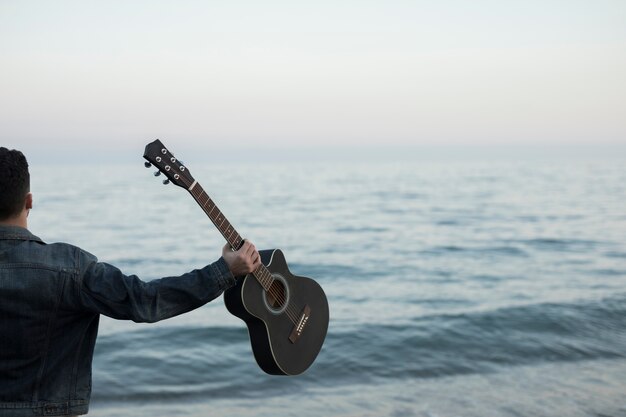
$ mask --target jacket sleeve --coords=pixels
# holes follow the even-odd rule
[[[194,270],[180,276],[172,276],[145,282],[141,280],[135,275],[125,275],[116,267],[107,263],[97,261],[96,257],[81,250],[78,284],[79,298],[82,308],[117,319],[132,320],[136,322],[154,322],[169,318],[195,309],[218,297],[222,292],[235,284],[235,280],[223,258],[200,269]]]

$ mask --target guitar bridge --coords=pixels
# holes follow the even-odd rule
[[[305,305],[303,309],[299,319],[297,323],[294,327],[289,337],[290,342],[295,344],[298,339],[302,333],[307,323],[310,316],[311,310],[309,306]]]

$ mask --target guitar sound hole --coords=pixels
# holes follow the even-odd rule
[[[269,289],[269,290],[263,292],[263,296],[266,307],[272,312],[276,314],[279,314],[283,312],[288,302],[289,292],[283,277],[277,274],[273,276],[274,280]]]
[[[275,280],[272,284],[269,291],[267,295],[268,303],[272,309],[276,310],[281,308],[284,303],[285,299],[285,288],[282,282]]]

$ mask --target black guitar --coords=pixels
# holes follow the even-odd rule
[[[261,369],[270,374],[281,375],[296,375],[302,373],[313,363],[321,348],[327,332],[329,317],[328,301],[320,285],[310,278],[293,275],[289,270],[283,253],[278,249],[260,251],[262,263],[253,273],[237,280],[237,284],[225,292],[224,298],[227,309],[234,315],[244,320],[248,328],[254,357]],[[191,175],[189,171],[158,139],[146,146],[144,156],[147,161],[146,166],[154,165],[158,170],[155,174],[163,173],[167,178],[163,183],[171,182],[185,189],[190,193],[221,233],[233,250],[238,249],[243,243],[243,239],[200,185]]]

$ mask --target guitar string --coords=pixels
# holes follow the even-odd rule
[[[273,289],[272,285],[274,281],[273,281],[270,273],[265,265],[261,265],[252,273],[261,281],[260,283],[268,286],[267,292],[281,305],[286,305],[284,310],[294,324],[295,325],[299,318],[298,312],[294,310],[294,306],[283,297],[283,292],[278,289]],[[207,213],[214,224],[223,235],[225,235],[226,231],[224,231],[223,223],[228,222],[229,226],[225,227],[227,231],[232,226],[214,202],[210,212],[205,205],[211,201],[212,201],[203,189],[200,193],[192,191],[192,195],[198,199],[203,210]],[[217,218],[222,217],[222,225],[218,226],[209,213],[215,209],[219,211]],[[232,247],[236,247],[236,239],[231,243],[228,238],[226,240]],[[206,195],[206,201],[203,201],[202,194]],[[242,237],[237,233],[240,239]],[[233,228],[233,232],[237,231]]]
[[[275,281],[276,280],[272,280],[266,292],[273,296],[276,301],[277,301],[279,306],[285,305],[284,311],[289,317],[294,325],[296,324],[299,318],[298,312],[294,310],[293,304],[288,302],[283,296],[285,292],[280,290],[278,287],[275,291],[272,287]],[[259,274],[271,274],[265,265],[261,264],[255,271],[259,271]],[[261,279],[264,279],[267,281],[267,277]],[[256,276],[255,272],[252,274]],[[271,279],[271,275],[268,277]]]
[[[274,281],[266,281],[272,278],[270,273],[269,277],[258,277],[253,273],[257,279],[263,279],[269,287],[265,290],[281,305],[285,305],[284,311],[295,326],[297,324],[300,318],[299,311],[295,310],[293,304],[288,302],[283,296],[283,292],[277,289],[277,290],[272,289],[272,285]],[[201,199],[202,192],[206,195],[206,201],[201,206],[203,210],[207,214],[214,224],[223,235],[225,235],[226,231],[222,231],[221,226],[218,226],[211,216],[206,210],[206,204],[211,200],[207,193],[201,187],[201,192],[199,193],[190,190],[192,183],[184,178],[184,175],[180,175],[179,177],[189,192],[197,199]],[[232,224],[226,218],[214,202],[211,211],[216,208],[222,215],[222,225],[225,220],[232,228]],[[262,264],[257,269],[260,273],[265,272],[265,275],[269,273],[266,266]],[[237,232],[233,227],[231,234],[232,237],[232,232]],[[225,240],[230,244],[229,239]],[[172,163],[176,163],[176,158]],[[230,247],[234,247],[232,243]],[[238,232],[236,233],[241,237]],[[261,284],[263,286],[262,281]]]
[[[286,299],[282,297],[282,292],[279,290],[273,290],[272,285],[273,281],[271,281],[269,287],[266,291],[278,301],[280,305],[286,305],[284,311],[287,315],[294,325],[296,325],[300,316],[299,312],[295,311],[292,303],[288,303]],[[202,189],[200,193],[195,192],[188,189],[191,187],[191,183],[186,181],[182,175],[180,178],[192,195],[198,199],[201,199],[202,192],[206,195],[207,199],[201,206],[203,210],[207,214],[214,224],[223,235],[225,235],[226,231],[222,231],[221,227],[217,225],[211,216],[206,210],[206,204],[211,200],[207,193]],[[262,271],[264,270],[269,272],[264,265],[257,268]],[[222,213],[214,202],[211,211],[217,207],[219,213]],[[222,215],[223,219],[222,222],[227,221],[226,217]],[[267,280],[267,277],[262,277],[261,279]],[[235,232],[234,227],[232,232]],[[232,226],[229,221],[227,222]],[[227,238],[227,242],[230,243]],[[237,233],[240,237],[239,233]]]
[[[269,285],[269,289],[266,290],[281,304],[285,304],[286,299],[282,297],[280,290],[277,291],[272,289],[271,285],[274,281],[268,281],[272,278],[265,266],[266,265],[261,265],[254,271],[254,275],[260,275],[258,278],[262,280],[261,284]],[[222,222],[228,222],[229,225],[224,232],[222,225],[218,226],[214,221],[214,224],[218,229],[224,235],[226,232],[232,225],[223,215],[213,201],[213,207],[211,208],[211,212],[216,208],[222,215]],[[206,195],[207,199],[201,205],[204,211],[208,214],[206,204],[211,200],[204,190],[199,193],[192,193],[197,199],[202,200],[202,192]],[[226,239],[231,246],[232,247],[236,247],[237,239],[233,240],[232,244],[228,239]],[[296,316],[290,318],[295,319],[298,317],[296,312],[291,308],[289,312]],[[237,232],[236,231],[233,227],[233,232]],[[209,217],[213,220],[210,214]],[[237,235],[241,238],[238,232]]]
[[[260,281],[266,292],[272,296],[277,301],[279,306],[285,306],[283,312],[287,315],[295,326],[300,319],[300,315],[291,302],[290,304],[284,295],[285,293],[278,288],[273,288],[273,280],[270,273],[265,265],[260,265],[252,274]],[[207,198],[201,205],[204,211],[208,214],[206,205],[211,199],[203,189],[201,193],[191,193],[201,201],[203,200],[201,196],[203,192]],[[217,209],[221,214],[222,222],[228,222],[229,226],[225,227],[227,231],[232,225],[225,217],[213,201],[213,206],[210,210]],[[220,232],[225,235],[223,224],[219,226],[214,222]],[[236,239],[232,243],[227,239],[228,243],[231,244],[231,247],[236,247]],[[214,219],[209,215],[212,221]],[[237,233],[240,239],[242,237]],[[219,218],[219,213],[217,217]]]
[[[283,291],[277,290],[272,289],[272,285],[274,281],[269,282],[269,288],[265,290],[282,306],[286,304],[284,311],[290,320],[296,326],[300,318],[300,315],[298,311],[293,309],[295,308],[292,303],[287,301],[283,296]],[[203,212],[204,210],[212,221],[214,219],[208,214],[205,209],[205,205],[211,200],[207,193],[202,189],[201,193],[198,194],[189,189],[191,183],[185,181],[184,176],[180,176],[187,189],[197,198],[200,199],[203,192],[206,196],[207,200],[202,204]],[[215,222],[214,221],[214,225],[224,234],[225,234]],[[221,212],[218,207],[214,204],[212,209],[217,208]],[[222,220],[227,221],[226,217],[224,215]],[[261,279],[267,280],[267,276]],[[261,265],[258,269],[262,269]],[[233,233],[235,230],[233,227]],[[227,242],[230,243],[227,238]],[[229,225],[231,223],[228,221]],[[240,237],[239,233],[237,233]]]

